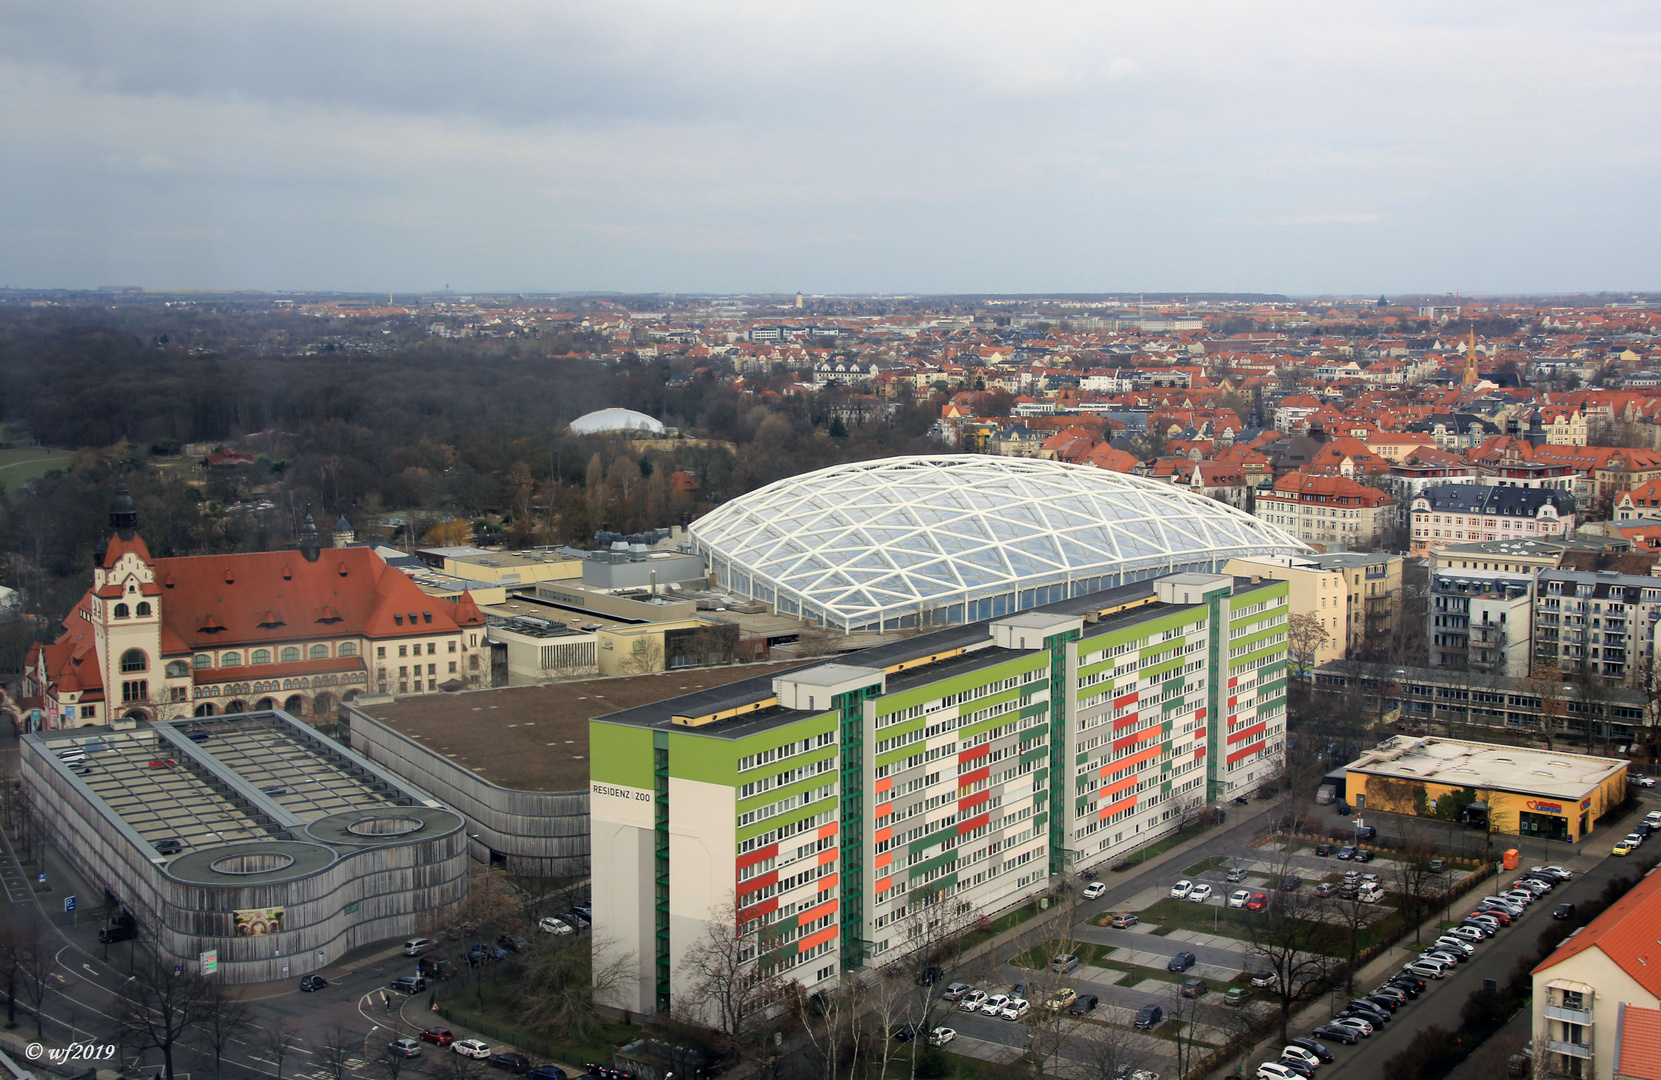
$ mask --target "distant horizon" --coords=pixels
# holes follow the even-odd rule
[[[1019,292],[870,292],[801,293],[804,303],[814,300],[855,300],[888,301],[929,300],[1005,302],[1134,303],[1140,299],[1148,303],[1288,303],[1314,301],[1376,305],[1381,295],[1392,306],[1431,301],[1478,301],[1485,302],[1606,299],[1612,303],[1661,303],[1661,290],[1604,290],[1551,290],[1539,292],[1453,293],[1413,292],[1372,294],[1331,292],[1285,293],[1249,291],[1147,290]],[[798,295],[794,290],[759,291],[641,290],[605,289],[481,289],[453,288],[421,289],[157,288],[106,285],[89,287],[0,285],[0,294],[61,293],[101,297],[148,296],[386,297],[395,301],[401,298],[633,298],[745,298],[791,301]]]

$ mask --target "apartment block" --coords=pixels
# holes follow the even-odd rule
[[[1610,685],[1643,685],[1654,661],[1657,624],[1661,622],[1661,578],[1600,571],[1544,570],[1539,573],[1536,594],[1534,653],[1537,663],[1553,665],[1562,673],[1599,675]]]
[[[1175,830],[1187,814],[1253,788],[1282,767],[1285,739],[1287,583],[1191,572],[1133,584],[987,622],[946,629],[823,663],[599,717],[590,723],[594,907],[600,944],[636,965],[633,985],[609,992],[613,1008],[652,1014],[686,1002],[696,985],[686,952],[717,926],[756,942],[752,961],[813,990],[909,952],[904,921],[935,902],[994,915],[1046,889],[1053,875],[1106,862]]]
[[[1435,571],[1430,578],[1427,626],[1429,666],[1462,669],[1520,678],[1530,673],[1534,581],[1532,575],[1500,571],[1449,569]]]

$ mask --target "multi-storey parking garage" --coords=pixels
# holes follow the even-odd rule
[[[466,841],[463,818],[279,711],[143,724],[132,730],[30,734],[21,740],[22,777],[41,827],[86,880],[103,889],[131,914],[156,950],[190,964],[211,950],[229,982],[259,982],[314,971],[361,944],[416,933],[420,923],[462,899],[466,890]]]

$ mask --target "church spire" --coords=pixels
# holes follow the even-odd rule
[[[123,541],[133,540],[137,526],[136,504],[132,497],[124,473],[119,477],[114,496],[111,501],[109,515],[109,526]]]

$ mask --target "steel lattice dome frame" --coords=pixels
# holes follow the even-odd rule
[[[725,504],[689,526],[691,538],[722,586],[791,614],[845,631],[914,627],[923,612],[930,622],[973,622],[1179,571],[1219,571],[1232,557],[1310,553],[1300,540],[1240,510],[1170,483],[1050,460],[964,455],[889,458],[839,465],[775,482]]]

